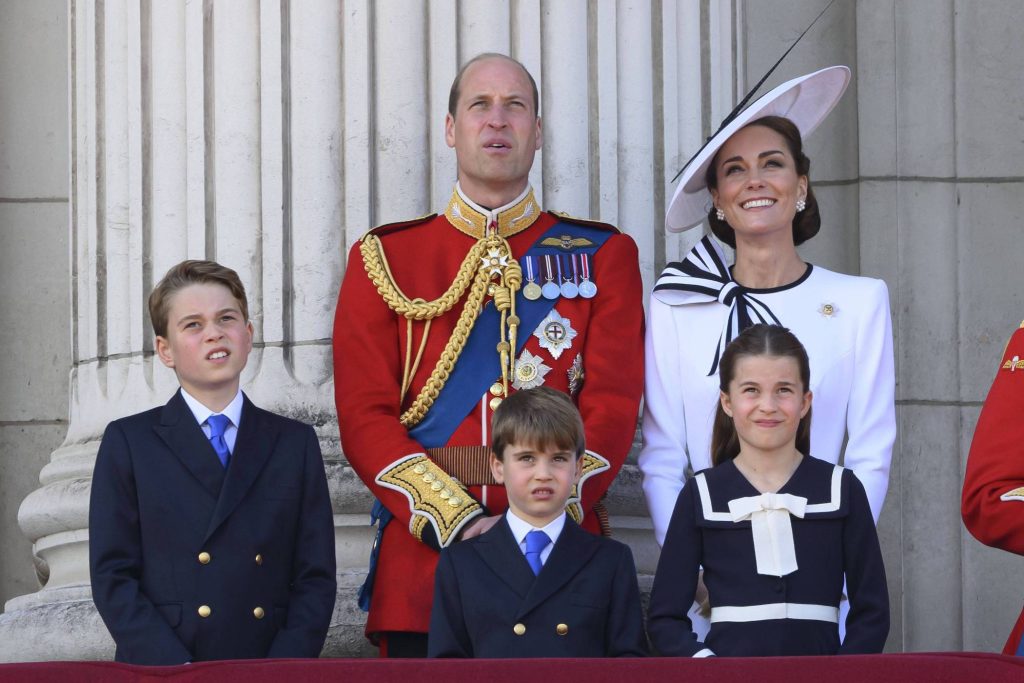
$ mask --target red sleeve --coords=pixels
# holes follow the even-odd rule
[[[983,407],[973,438],[968,459],[962,498],[962,515],[966,528],[982,543],[1018,554],[1024,554],[1024,411],[1024,326],[1010,339]]]
[[[588,325],[583,351],[586,378],[576,401],[584,422],[587,450],[608,460],[610,468],[588,479],[581,489],[583,509],[588,513],[609,487],[624,463],[633,443],[643,386],[643,359],[644,315],[637,246],[629,236],[621,233],[610,238],[593,258],[594,279],[599,288]]]
[[[343,451],[350,464],[369,489],[406,528],[410,528],[413,514],[409,497],[398,490],[381,485],[379,477],[385,471],[411,456],[424,454],[423,446],[411,438],[400,420],[402,358],[400,349],[399,316],[389,309],[365,271],[358,242],[351,250],[337,305],[333,333],[333,353],[335,376],[335,396]],[[464,502],[460,524],[479,513],[479,505],[467,497]],[[423,457],[426,466],[436,468]],[[444,473],[437,469],[437,477],[443,477]]]

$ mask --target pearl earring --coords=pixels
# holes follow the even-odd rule
[[[798,199],[795,206],[797,212],[801,212],[805,210],[806,206],[806,201],[803,199]]]
[[[724,211],[720,208],[716,208],[716,218],[720,221],[726,220],[725,219],[725,215]]]

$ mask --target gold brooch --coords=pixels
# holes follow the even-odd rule
[[[818,310],[819,314],[826,318],[831,318],[838,314],[838,308],[834,304],[830,303],[823,303]]]

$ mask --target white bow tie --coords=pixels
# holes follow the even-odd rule
[[[729,509],[733,523],[750,519],[757,567],[758,574],[776,576],[784,576],[797,570],[797,564],[790,516],[804,517],[807,504],[806,498],[789,494],[765,493],[759,495],[736,499],[729,501]]]

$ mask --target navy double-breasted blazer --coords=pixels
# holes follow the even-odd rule
[[[109,423],[100,446],[93,475],[89,517],[91,581],[94,601],[117,646],[115,660],[132,663],[169,665],[201,660],[271,657],[316,657],[322,649],[335,600],[336,586],[333,517],[319,444],[311,426],[259,409],[245,397],[233,455],[226,471],[179,391],[166,405]]]
[[[568,519],[539,575],[534,576],[504,516],[491,530],[479,536],[452,545],[442,551],[435,577],[435,589],[428,644],[431,657],[474,657],[479,658],[644,656],[646,649],[636,571],[631,551],[625,544],[588,533]]]

